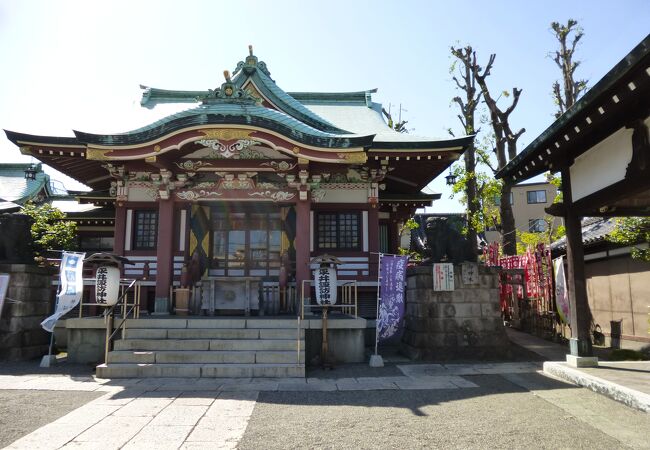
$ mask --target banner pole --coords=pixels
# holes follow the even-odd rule
[[[377,286],[376,317],[376,325],[375,348],[375,355],[378,355],[378,344],[379,322],[380,301],[381,299],[380,295],[381,275],[381,260],[384,254],[378,253],[378,281]]]
[[[52,326],[52,331],[50,331],[50,341],[47,355],[43,356],[41,360],[40,367],[49,367],[53,364],[56,364],[56,356],[52,356],[55,325],[58,320],[58,316]],[[57,313],[60,301],[60,296],[63,291],[63,285],[60,281],[56,296],[54,312],[54,316]],[[47,250],[50,251],[62,253],[61,263],[62,265],[66,254],[78,255],[85,256],[85,252],[70,252],[63,250]],[[62,268],[60,267],[59,275],[60,277]],[[82,283],[81,288],[83,291],[83,278],[82,279]],[[81,262],[81,266],[83,269],[83,259]],[[83,277],[83,273],[82,271],[81,277]],[[42,322],[40,326],[43,326]]]
[[[376,316],[376,323],[375,350],[374,355],[371,355],[369,363],[370,367],[382,367],[384,366],[382,357],[378,353],[379,326],[380,299],[381,291],[380,293],[381,279],[381,260],[384,255],[382,253],[378,253],[378,271],[377,275],[378,279],[377,286]]]

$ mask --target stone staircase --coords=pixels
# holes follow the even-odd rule
[[[298,330],[297,319],[255,317],[239,318],[206,317],[202,318],[151,318],[127,320],[125,339],[114,340],[113,351],[109,352],[107,364],[97,366],[96,375],[101,378],[168,377],[211,377],[215,378],[282,377],[305,377],[305,352],[304,329]]]

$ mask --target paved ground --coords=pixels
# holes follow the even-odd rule
[[[385,368],[379,376],[335,377],[282,380],[268,379],[246,380],[200,379],[98,380],[85,375],[26,374],[0,375],[0,389],[26,394],[56,391],[82,403],[93,395],[101,395],[77,409],[28,434],[9,445],[10,449],[100,448],[104,449],[171,448],[175,449],[206,448],[411,448],[436,447],[467,448],[505,447],[560,448],[649,448],[650,415],[634,410],[587,390],[545,377],[538,373],[540,362],[481,364],[402,364]],[[16,407],[4,410],[12,421],[24,422],[30,419],[13,413]]]
[[[650,448],[650,414],[630,408],[595,392],[543,375],[541,365],[553,364],[519,352],[510,363],[455,361],[414,364],[403,358],[386,355],[386,367],[374,370],[363,364],[341,366],[332,371],[310,370],[307,379],[149,379],[103,380],[94,378],[90,367],[61,365],[46,369],[38,368],[38,363],[4,364],[0,367],[0,446],[17,449],[99,448],[103,449],[286,448],[494,448]],[[635,399],[645,396],[650,382],[644,363],[608,363],[597,369],[578,369],[581,377],[603,376],[597,391],[626,384],[640,390],[627,389]],[[565,348],[511,330],[511,340],[549,359],[563,360]]]
[[[27,390],[0,390],[0,448],[7,446],[19,438],[51,422],[96,398],[103,394],[95,392],[73,391]]]
[[[635,361],[633,362],[600,362],[598,367],[581,369],[584,373],[616,383],[644,393],[650,395],[650,361]]]
[[[592,392],[552,380],[536,373],[507,375],[475,375],[462,377],[479,387],[463,389],[440,389],[401,391],[390,390],[367,392],[261,392],[239,447],[243,449],[308,448],[527,448],[587,448],[591,449],[650,448],[650,415],[635,411]]]

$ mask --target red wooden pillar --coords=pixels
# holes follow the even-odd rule
[[[396,212],[392,212],[390,216],[390,225],[389,229],[390,237],[390,253],[397,254],[400,244],[399,227],[400,229],[399,223],[400,217]]]
[[[155,305],[154,313],[161,314],[168,314],[170,311],[170,305],[169,290],[172,282],[173,268],[174,203],[172,200],[159,200],[158,226],[157,247],[157,255]]]
[[[311,235],[310,207],[311,203],[308,196],[308,200],[298,200],[295,207],[296,213],[296,235],[295,239],[296,259],[296,285],[299,293],[303,282],[301,281],[311,279],[309,266],[310,256],[310,233]]]
[[[369,276],[376,279],[377,273],[377,267],[374,263],[378,257],[372,253],[379,253],[379,221],[378,206],[374,203],[368,211],[368,221],[367,225],[368,229],[363,231],[368,234],[369,268]]]
[[[120,255],[124,255],[125,244],[126,226],[126,207],[122,204],[117,204],[115,208],[115,218],[114,229],[115,229],[113,253]]]

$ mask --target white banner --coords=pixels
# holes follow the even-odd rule
[[[555,290],[556,306],[562,322],[568,324],[570,320],[570,304],[564,268],[564,256],[553,260],[555,276]]]
[[[2,273],[4,274],[0,274],[0,319],[2,316],[2,311],[3,309],[10,278],[10,274],[6,274]]]
[[[48,332],[53,332],[54,327],[57,320],[75,307],[79,302],[81,298],[83,289],[83,261],[86,253],[75,253],[63,252],[60,267],[60,287],[57,299],[56,309],[53,315],[45,319],[40,325]]]

